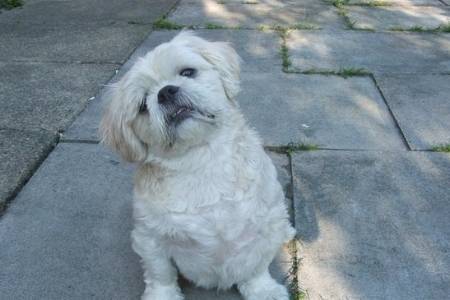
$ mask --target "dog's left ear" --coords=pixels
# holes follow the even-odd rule
[[[240,89],[240,63],[241,59],[234,49],[226,42],[206,42],[205,47],[201,47],[200,54],[209,62],[215,66],[219,73],[227,96],[229,99],[234,101]]]
[[[127,84],[128,73],[116,84],[108,88],[105,97],[109,102],[105,108],[102,119],[100,124],[99,131],[102,143],[110,147],[121,155],[124,160],[131,162],[136,162],[143,161],[147,155],[147,148],[138,138],[134,132],[131,123],[136,118],[137,112],[136,106],[133,103],[132,98],[127,90],[128,82]]]

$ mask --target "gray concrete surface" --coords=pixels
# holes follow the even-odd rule
[[[388,5],[403,6],[443,6],[442,2],[438,0],[385,0],[377,2]],[[368,4],[374,3],[374,1],[372,0],[350,0],[346,3],[351,5]]]
[[[277,146],[291,143],[314,144],[323,148],[346,149],[405,149],[403,143],[388,111],[372,80],[368,77],[360,77],[344,78],[336,76],[285,74],[280,72],[242,74],[242,90],[238,97],[241,108],[251,125],[255,127],[262,137],[266,145]]]
[[[384,76],[376,79],[403,132],[410,147],[415,150],[426,150],[439,145],[446,144],[450,144],[450,75],[416,75],[412,76],[402,75]]]
[[[111,65],[40,63],[6,63],[0,62],[0,83],[1,104],[0,117],[0,128],[8,127],[10,128],[30,130],[44,129],[54,133],[64,129],[72,123],[74,118],[82,109],[90,97],[94,96],[98,89],[110,78],[117,66]]]
[[[177,1],[173,0],[129,0],[125,2],[121,0],[93,0],[85,1],[63,0],[25,0],[23,6],[17,9],[2,12],[2,16],[0,19],[0,24],[25,24],[29,27],[39,25],[57,25],[58,27],[92,25],[112,25],[118,23],[138,23],[151,24],[154,20],[167,12],[169,7]]]
[[[427,153],[320,151],[296,154],[293,160],[295,191],[296,225],[301,246],[298,252],[302,262],[299,271],[300,285],[312,299],[447,299],[450,292],[450,242],[450,208],[449,203],[450,185],[450,154]]]
[[[4,299],[138,299],[143,290],[142,272],[137,255],[132,250],[129,236],[132,227],[131,208],[133,168],[118,161],[116,156],[98,145],[88,144],[63,143],[58,145],[9,207],[7,212],[0,220],[0,248],[2,268],[0,268],[0,290]],[[283,283],[287,275],[289,255],[282,253],[271,267],[272,273]],[[215,299],[216,292],[197,289],[188,284],[184,284],[184,290],[188,294],[187,299]],[[220,292],[220,299],[241,299],[236,292]],[[287,165],[287,158],[278,157],[277,162]],[[279,166],[283,174],[283,166]]]
[[[238,99],[251,125],[258,129],[268,145],[285,145],[289,142],[312,143],[331,150],[291,153],[292,157],[271,153],[287,196],[285,200],[298,232],[296,257],[301,258],[297,267],[285,247],[272,265],[272,272],[281,283],[288,276],[306,293],[295,296],[302,299],[421,299],[442,300],[450,294],[449,209],[450,155],[423,151],[438,143],[449,143],[449,106],[450,42],[448,33],[369,32],[345,30],[345,20],[328,1],[258,0],[258,4],[245,4],[237,0],[226,0],[227,4],[215,4],[213,0],[182,1],[169,19],[178,18],[195,25],[214,21],[255,27],[268,22],[286,26],[309,21],[318,23],[324,30],[293,30],[287,38],[287,54],[294,70],[337,71],[347,68],[363,68],[375,74],[370,76],[345,78],[334,76],[282,73],[281,39],[276,32],[240,29],[226,30],[198,30],[199,35],[212,40],[230,41],[243,59],[243,90]],[[104,102],[102,85],[114,75],[113,81],[118,80],[136,59],[160,43],[168,40],[179,31],[156,30],[128,57],[150,31],[152,22],[166,11],[175,1],[152,0],[113,1],[26,0],[24,8],[0,13],[0,177],[0,202],[10,198],[10,205],[0,218],[0,299],[138,299],[143,289],[142,272],[136,256],[130,248],[132,167],[121,163],[117,157],[96,144],[98,124]],[[219,293],[194,288],[191,284],[181,282],[189,300],[242,299],[235,291]],[[431,6],[442,9],[446,6],[437,0],[389,0],[403,11],[421,14]],[[391,20],[373,13],[383,8],[356,8],[369,14],[366,19],[381,28]],[[56,130],[65,131],[60,143],[25,186],[20,188],[47,155],[57,137]],[[67,131],[67,126],[87,103],[87,107]],[[409,151],[400,133],[400,128],[413,151]]]
[[[10,129],[0,129],[0,164],[1,168],[0,177],[0,212],[4,209],[6,204],[19,190],[24,182],[31,176],[35,169],[46,156],[56,141],[56,135],[43,130],[29,131]]]
[[[16,166],[19,180],[4,181],[1,186],[0,203],[12,196],[11,191],[15,191],[24,183],[31,171],[39,160],[35,157],[46,157],[40,150],[35,155],[31,155],[26,151],[19,150],[21,137],[30,137],[29,131],[47,130],[47,133],[37,134],[30,146],[37,149],[48,149],[48,144],[57,137],[57,132],[67,128],[84,107],[88,99],[96,94],[101,85],[106,83],[120,65],[150,32],[152,22],[168,11],[175,1],[153,0],[123,2],[115,0],[73,1],[26,0],[22,7],[0,12],[0,129],[10,129],[18,133],[2,136],[2,146],[10,151],[17,151],[17,155],[11,155],[10,160],[0,162],[0,174],[9,174],[11,166]]]
[[[228,30],[195,30],[196,34],[212,41],[226,41],[230,42],[242,58],[242,72],[250,74],[254,72],[268,72],[275,69],[281,69],[281,60],[279,54],[279,48],[281,44],[281,40],[277,33],[271,32],[263,32]],[[104,91],[101,91],[96,101],[92,101],[70,128],[64,134],[64,139],[73,140],[91,140],[95,141],[99,139],[97,133],[103,107],[105,103],[103,97]],[[112,81],[116,81],[133,65],[137,58],[143,56],[148,52],[161,43],[166,42],[176,35],[179,31],[158,31],[152,33],[135,51],[127,62],[121,69],[120,73]],[[245,89],[252,87],[243,87]]]
[[[313,25],[319,28],[336,29],[343,29],[345,26],[341,18],[339,18],[336,7],[319,3],[306,5],[300,2],[292,2],[282,5],[276,1],[256,4],[228,3],[221,4],[213,0],[197,1],[189,1],[182,0],[174,12],[173,12],[168,19],[178,24],[189,25],[195,25],[203,27],[209,24],[213,24],[232,27],[238,27],[258,29],[261,26],[287,26],[304,23]]]
[[[362,68],[375,73],[418,73],[425,74],[445,72],[450,72],[450,41],[447,34],[396,33],[382,33],[345,31],[340,33],[292,32],[287,40],[287,45],[290,52],[293,67],[303,70],[339,70],[343,68]]]
[[[428,29],[436,29],[437,27],[445,25],[450,22],[450,10],[442,6],[438,7],[412,6],[393,6],[367,7],[349,6],[347,9],[349,18],[351,22],[354,22],[354,27],[358,29],[387,30],[409,29],[415,27],[419,27],[425,30]]]
[[[40,26],[24,24],[20,23],[19,25],[13,24],[0,24],[0,39],[3,41],[0,44],[0,60],[5,61],[9,61],[14,60],[19,61],[58,62],[63,63],[74,62],[99,64],[104,63],[123,63],[134,49],[144,40],[151,30],[151,26],[147,25],[131,25],[127,24],[99,25],[92,24],[88,25],[83,24],[81,25],[66,26],[46,25]]]

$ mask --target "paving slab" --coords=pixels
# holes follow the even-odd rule
[[[17,25],[13,24],[0,24],[0,60],[5,61],[17,60],[24,61],[28,61],[75,62],[100,62],[123,63],[137,46],[142,42],[151,30],[151,25],[112,24],[114,25],[74,25],[68,28],[63,26],[52,25],[40,26],[32,26],[21,23]]]
[[[55,143],[57,138],[56,133],[52,133],[45,131],[29,131],[10,129],[0,129],[0,214],[5,207],[7,201],[11,199],[25,182],[39,164],[47,155]]]
[[[349,0],[346,4],[352,5],[367,4],[371,4],[375,2],[380,3],[387,5],[404,6],[443,6],[442,2],[438,0],[385,0],[381,1],[367,0]]]
[[[93,96],[103,83],[107,81],[114,72],[115,65],[75,64],[60,64],[24,63],[0,63],[0,95],[0,104],[2,108],[0,112],[0,127],[30,130],[44,129],[54,132],[66,128],[73,120],[78,113],[83,109],[89,98]]]
[[[356,29],[389,30],[409,29],[415,27],[419,27],[425,30],[428,29],[435,29],[440,26],[448,24],[450,21],[450,10],[444,7],[419,6],[394,6],[366,7],[350,6],[346,8],[348,16],[351,22],[353,22]]]
[[[0,219],[0,253],[2,253],[2,268],[0,268],[0,289],[4,299],[138,299],[144,288],[141,269],[137,255],[131,250],[130,232],[132,228],[131,207],[133,167],[118,162],[117,157],[96,144],[61,143],[49,156],[11,204],[6,213]],[[184,289],[188,294],[187,299],[215,299],[215,292],[199,290],[184,284]],[[272,267],[272,272],[282,282],[286,275],[287,265],[281,254]],[[240,299],[236,293],[221,293],[217,299]]]
[[[396,33],[368,32],[350,32],[321,33],[303,32],[292,32],[287,39],[287,45],[292,61],[293,67],[302,70],[333,70],[337,71],[343,68],[362,68],[375,73],[420,73],[424,74],[437,73],[450,73],[450,40],[447,34]]]
[[[262,26],[273,26],[275,25],[286,26],[304,23],[313,25],[317,27],[331,29],[344,29],[345,25],[336,8],[330,5],[322,4],[311,5],[295,2],[279,5],[279,3],[261,3],[253,5],[246,5],[239,3],[218,3],[213,0],[206,0],[202,2],[182,1],[170,15],[169,20],[178,24],[187,25],[204,26],[211,24],[234,27],[252,28],[256,29]]]
[[[242,30],[243,31],[231,30],[196,30],[195,33],[204,38],[214,41],[227,41],[231,43],[243,60],[242,69],[243,73],[250,72],[267,72],[276,69],[281,70],[281,59],[279,55],[279,51],[281,40],[277,33],[273,32],[265,32]],[[98,127],[105,102],[103,89],[97,96],[95,101],[92,101],[86,109],[77,119],[64,135],[64,139],[77,140],[98,140]],[[118,75],[112,81],[117,81],[133,65],[137,58],[141,57],[158,45],[169,40],[179,33],[179,31],[154,31],[136,50],[130,58],[121,69]]]
[[[445,144],[450,144],[450,75],[419,75],[405,76],[398,75],[396,76],[385,76],[377,77],[377,81],[389,105],[401,128],[410,147],[415,150],[421,150],[430,149],[434,146]]]
[[[245,116],[249,119],[250,124],[258,130],[266,145],[277,146],[292,143],[314,144],[326,148],[357,149],[404,149],[404,145],[383,101],[370,77],[355,77],[346,79],[336,76],[286,74],[282,73],[256,74],[243,74],[242,90],[238,99]]]
[[[92,0],[88,1],[50,0],[27,0],[21,8],[3,12],[0,20],[0,24],[25,24],[29,27],[39,25],[45,25],[62,26],[66,27],[76,25],[85,25],[89,24],[104,25],[120,22],[145,23],[149,24],[159,17],[167,12],[176,2],[176,0],[131,0],[127,1],[117,0]]]
[[[296,154],[293,159],[295,188],[296,224],[301,245],[299,252],[301,263],[298,274],[301,286],[312,299],[446,299],[450,293],[450,218],[449,196],[450,192],[450,155],[426,152],[364,152],[316,151]]]

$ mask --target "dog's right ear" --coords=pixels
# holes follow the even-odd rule
[[[214,66],[219,73],[227,98],[233,101],[238,93],[240,88],[240,67],[241,59],[237,53],[229,43],[225,42],[211,42],[196,36],[192,31],[183,31],[174,37],[172,41],[178,43],[186,45],[194,49],[206,60]]]
[[[147,153],[147,147],[137,137],[132,128],[132,121],[136,118],[137,112],[133,104],[134,103],[126,91],[126,76],[117,83],[113,85],[106,91],[105,98],[108,102],[101,121],[99,131],[102,143],[110,147],[121,155],[124,160],[131,162],[136,162],[145,160]]]
[[[227,96],[230,100],[234,100],[240,89],[240,65],[241,59],[239,56],[230,44],[226,42],[210,42],[206,41],[200,50],[200,54],[208,61],[213,64],[218,71]]]

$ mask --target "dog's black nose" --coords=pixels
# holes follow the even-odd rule
[[[158,92],[158,103],[162,104],[165,102],[169,102],[173,101],[175,96],[179,89],[179,87],[178,86],[168,85],[164,87]]]

